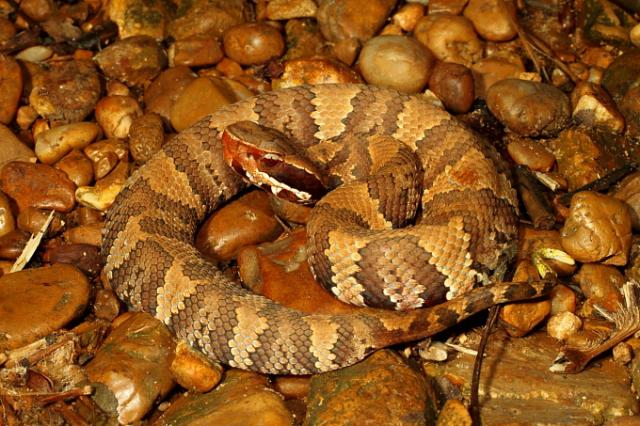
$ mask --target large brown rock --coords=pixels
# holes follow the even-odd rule
[[[145,313],[126,313],[117,318],[114,323],[114,328],[94,357],[87,365],[86,370],[88,377],[94,383],[95,391],[94,398],[103,411],[116,415],[120,424],[128,424],[140,420],[151,408],[158,399],[164,397],[172,388],[174,384],[169,369],[175,345],[167,328],[159,321]]]
[[[152,424],[156,426],[166,425],[181,426],[194,425],[259,426],[288,426],[293,424],[293,418],[286,408],[281,396],[268,387],[266,377],[255,373],[237,370],[231,370],[227,372],[225,380],[213,391],[205,394],[190,394],[179,397],[159,419]]]
[[[631,245],[632,234],[631,227],[631,216],[625,203],[610,196],[588,191],[576,193],[572,198],[569,215],[561,231],[563,247],[567,253],[580,262],[600,262],[610,265],[626,265]]]
[[[91,287],[87,278],[76,268],[70,265],[56,264],[49,267],[35,268],[7,274],[0,278],[0,351],[16,348],[28,344],[61,328],[82,314],[88,304]]]
[[[331,425],[338,419],[343,424],[382,425],[428,425],[426,416],[434,415],[434,394],[424,377],[409,367],[401,357],[389,350],[382,350],[376,352],[364,361],[349,367],[332,372],[315,375],[311,380],[305,425]]]
[[[493,114],[509,129],[523,136],[554,136],[568,125],[571,113],[569,98],[558,89],[553,86],[546,84],[516,79],[506,79],[492,85],[488,90],[486,99],[487,105]]]

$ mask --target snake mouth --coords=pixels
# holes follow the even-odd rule
[[[308,205],[317,202],[326,192],[326,187],[318,170],[308,160],[295,154],[283,134],[272,129],[268,129],[251,122],[240,122],[227,127],[223,132],[221,139],[223,146],[223,155],[226,163],[250,183],[272,193],[278,197],[299,204]]]

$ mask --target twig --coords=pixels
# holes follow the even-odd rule
[[[544,189],[526,168],[518,166],[515,171],[519,192],[526,210],[536,229],[552,229],[556,222],[553,210],[550,204],[543,194]]]
[[[601,191],[607,189],[616,183],[628,174],[637,168],[636,164],[630,163],[632,164],[626,164],[621,167],[614,170],[606,175],[587,184],[573,191],[564,194],[556,198],[560,204],[568,205],[570,203],[572,196],[579,192],[586,191]]]
[[[469,409],[473,425],[478,426],[482,424],[480,413],[479,398],[478,394],[479,390],[480,377],[481,369],[486,347],[491,332],[497,320],[500,309],[500,306],[495,305],[489,309],[489,317],[485,326],[483,332],[478,348],[478,353],[475,359],[472,377],[470,395],[470,405]]]
[[[69,398],[73,398],[84,395],[91,395],[93,392],[93,388],[90,384],[82,387],[60,392],[15,392],[0,394],[0,397],[18,398],[25,397],[34,397],[38,398],[38,402],[40,405],[44,405]]]
[[[37,233],[31,235],[31,236],[18,258],[17,258],[10,271],[11,272],[15,272],[20,271],[24,268],[31,258],[37,249],[49,226],[53,218],[54,212],[52,209],[47,219],[41,228]]]

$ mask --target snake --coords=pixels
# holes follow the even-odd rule
[[[377,349],[432,336],[493,305],[546,295],[552,284],[544,280],[521,283],[493,282],[496,273],[513,257],[517,231],[517,195],[510,183],[508,170],[490,144],[423,95],[411,95],[380,87],[352,84],[327,84],[289,88],[265,92],[223,107],[180,132],[131,175],[107,212],[103,236],[104,278],[117,295],[131,310],[147,312],[165,324],[173,333],[212,360],[234,367],[269,374],[317,374],[353,365]],[[250,291],[193,247],[195,231],[208,215],[245,191],[249,185],[224,153],[223,134],[239,122],[251,122],[285,136],[292,148],[303,152],[302,158],[345,183],[320,199],[315,230],[308,234],[309,263],[315,275],[329,283],[327,288],[342,299],[366,306],[351,312],[336,314],[307,313],[294,310]],[[268,166],[282,160],[283,156],[266,156]],[[374,143],[345,143],[353,138],[363,138]]]

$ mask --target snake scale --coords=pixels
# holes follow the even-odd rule
[[[377,348],[407,342],[435,334],[494,304],[537,297],[549,291],[549,282],[515,284],[505,283],[471,288],[484,280],[513,254],[517,218],[516,195],[493,153],[475,134],[421,96],[411,96],[386,89],[357,85],[321,85],[272,91],[228,105],[179,133],[146,163],[134,172],[108,212],[102,248],[106,261],[104,272],[111,287],[131,309],[146,311],[163,321],[173,332],[212,359],[236,367],[274,374],[307,374],[328,371],[353,364]],[[396,138],[416,152],[422,163],[421,219],[418,226],[428,231],[387,236],[382,245],[365,237],[341,245],[341,231],[335,221],[324,227],[326,232],[311,238],[310,246],[317,245],[325,265],[344,298],[361,300],[365,291],[355,279],[364,278],[373,281],[372,295],[387,293],[397,309],[430,304],[435,306],[405,311],[365,308],[353,313],[337,315],[309,314],[295,311],[246,290],[199,254],[193,245],[194,233],[204,218],[248,185],[224,162],[220,137],[225,127],[244,119],[281,131],[317,161],[324,162],[335,169],[348,170],[350,158],[340,144],[345,135],[365,134]],[[386,221],[391,210],[384,194],[398,177],[391,172],[384,181],[363,186],[378,211],[364,211],[345,199],[343,205],[325,204],[336,218],[348,217],[357,222]],[[410,290],[385,287],[385,282],[391,283],[406,281]],[[388,260],[360,262],[361,258],[374,259],[377,254]],[[410,251],[398,252],[403,244],[410,244]]]

